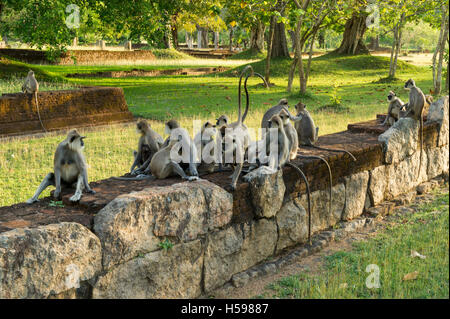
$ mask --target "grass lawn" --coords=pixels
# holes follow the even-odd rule
[[[268,89],[259,86],[260,80],[256,78],[249,79],[250,111],[245,123],[251,128],[259,128],[264,111],[286,96],[292,105],[301,100],[305,102],[319,129],[320,135],[346,130],[347,124],[374,118],[377,113],[385,113],[387,108],[386,96],[389,90],[394,90],[403,100],[407,101],[407,92],[403,90],[403,83],[411,77],[427,93],[432,83],[431,70],[427,67],[418,67],[399,61],[398,74],[399,81],[391,83],[376,83],[388,74],[389,58],[366,55],[351,57],[335,57],[326,55],[313,59],[307,95],[303,96],[298,95],[299,85],[296,77],[292,93],[286,92],[287,78],[290,60],[285,59],[272,61],[271,81],[277,85]],[[165,76],[157,77],[68,79],[62,85],[63,89],[81,85],[97,85],[122,87],[131,112],[136,116],[149,119],[153,128],[164,137],[164,121],[175,117],[187,130],[192,130],[192,120],[212,120],[226,112],[234,121],[237,117],[237,93],[238,79],[231,70],[219,75],[199,76]],[[66,137],[62,134],[50,134],[44,138],[16,139],[0,142],[0,205],[8,205],[25,200],[31,196],[43,177],[52,170],[52,157],[57,144]],[[133,127],[112,126],[85,132],[87,136],[85,153],[89,165],[89,180],[96,180],[123,174],[128,171],[132,161],[132,150],[136,148],[138,137]],[[14,65],[14,70],[27,71],[29,67],[35,69],[39,81],[39,74],[60,79],[67,73],[94,72],[110,70],[125,70],[142,67],[137,65],[117,66],[46,66],[21,64],[21,69]],[[234,66],[238,72],[246,63],[252,63],[256,71],[264,74],[264,61],[184,59],[178,60],[156,60],[155,65],[145,66],[141,68],[162,68],[215,65]],[[4,80],[0,75],[0,89],[4,92],[20,92],[21,83],[17,80]],[[341,108],[325,107],[335,100],[341,100]]]
[[[351,251],[340,251],[326,257],[321,269],[315,269],[314,273],[304,272],[297,275],[285,277],[267,287],[263,295],[257,297],[276,298],[341,298],[345,299],[354,298],[449,298],[449,193],[437,193],[433,202],[422,206],[416,212],[394,216],[390,226],[369,240],[355,243]],[[379,288],[368,288],[365,283],[369,275],[365,268],[372,264],[377,265],[379,269]],[[424,259],[411,257],[411,249],[427,257]],[[417,279],[404,280],[404,276],[417,272]]]

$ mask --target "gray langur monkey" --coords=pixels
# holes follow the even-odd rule
[[[390,91],[387,97],[387,100],[389,103],[388,111],[385,119],[383,123],[381,124],[384,126],[389,125],[387,126],[392,126],[403,114],[405,103],[398,97],[396,95],[393,91]]]
[[[205,170],[206,172],[210,173],[214,172],[216,156],[215,149],[215,143],[214,138],[217,134],[216,126],[209,121],[207,121],[202,125],[201,130],[194,138],[194,143],[199,154],[201,161],[199,169]],[[213,159],[213,161],[205,161],[205,157],[203,153],[204,152],[208,152],[208,154],[204,154],[210,159]]]
[[[419,127],[420,149],[420,155],[418,175],[420,174],[420,168],[422,163],[423,143],[423,113],[424,107],[426,103],[426,98],[424,94],[421,89],[416,86],[414,80],[410,79],[405,83],[404,88],[409,91],[409,100],[407,104],[406,109],[407,113],[406,113],[405,117],[410,117],[418,121],[419,121]]]
[[[268,128],[268,121],[273,117],[271,116],[279,114],[282,109],[284,109],[287,113],[291,115],[288,110],[289,107],[287,99],[283,98],[278,103],[278,104],[272,107],[265,112],[262,119],[261,124],[261,128]]]
[[[121,180],[133,181],[161,179],[174,175],[175,173],[179,175],[184,179],[191,181],[198,179],[198,174],[197,170],[198,158],[197,150],[186,129],[180,127],[179,123],[175,120],[170,120],[165,125],[165,133],[169,135],[159,150],[153,156],[148,167],[147,173],[139,175],[135,177],[113,177],[114,179]],[[179,144],[189,147],[189,160],[186,162],[177,163],[171,157],[174,153],[171,154],[173,147],[181,145]],[[176,152],[183,157],[183,146]],[[188,169],[191,176],[187,176],[183,169]],[[151,172],[151,176],[147,174]]]
[[[130,169],[130,173],[133,175],[137,175],[142,173],[147,174],[150,172],[149,165],[154,154],[160,149],[164,142],[163,138],[159,134],[153,130],[148,122],[144,120],[140,120],[136,125],[136,131],[141,135],[139,139],[137,152],[135,152],[134,157],[134,161]],[[134,170],[137,165],[138,167],[136,171]]]
[[[222,158],[228,159],[232,159],[234,163],[225,163],[231,165],[233,170],[231,186],[232,190],[236,190],[237,181],[242,170],[244,159],[244,155],[248,148],[250,141],[250,137],[247,126],[243,123],[248,113],[249,105],[249,96],[247,86],[248,77],[255,75],[262,79],[266,87],[268,86],[264,78],[261,74],[254,72],[251,66],[245,67],[240,76],[238,88],[238,121],[228,124],[228,117],[224,115],[218,118],[216,123],[219,128],[220,135],[221,135],[217,142],[222,144],[218,147],[222,150],[225,148]],[[241,89],[242,79],[247,72],[250,72],[246,76],[244,84],[244,87],[246,95],[246,107],[243,115],[242,116],[241,97]],[[219,164],[219,171],[223,168],[220,161]],[[227,131],[231,133],[226,134]]]
[[[47,132],[47,131],[42,122],[40,114],[38,101],[37,94],[39,90],[39,84],[36,79],[35,76],[34,71],[30,70],[22,86],[22,92],[24,93],[28,93],[34,95],[35,99],[35,102],[37,110],[38,117],[41,125],[44,131]]]
[[[289,142],[290,156],[290,160],[294,160],[298,156],[303,158],[318,159],[325,163],[328,169],[329,175],[329,212],[331,215],[332,197],[332,175],[330,166],[328,162],[323,157],[319,156],[311,155],[309,156],[300,154],[298,155],[298,135],[296,130],[290,122],[290,116],[288,112],[284,109],[282,109],[279,114],[284,126],[284,130],[288,138]]]
[[[32,198],[27,201],[28,205],[39,200],[37,199],[44,189],[53,184],[56,188],[53,195],[55,199],[59,199],[61,192],[61,186],[72,186],[76,183],[76,190],[74,195],[70,197],[70,201],[75,202],[79,201],[82,195],[83,190],[85,187],[88,193],[95,194],[95,190],[91,189],[88,183],[87,166],[85,158],[83,154],[84,142],[83,140],[86,136],[80,136],[76,130],[71,130],[68,134],[65,140],[60,143],[57,148],[54,157],[54,172],[47,175],[41,183]]]
[[[318,139],[318,134],[319,128],[315,126],[314,122],[308,111],[306,109],[306,105],[301,102],[298,102],[295,107],[297,112],[297,117],[290,117],[295,123],[295,129],[297,130],[299,142],[300,145],[306,146],[322,150],[334,152],[343,152],[347,154],[356,162],[356,158],[348,151],[339,149],[335,149],[325,148],[314,145]]]
[[[183,137],[180,135],[174,138],[170,138],[166,146],[159,150],[153,157],[150,163],[150,168],[153,178],[164,179],[170,176],[177,175],[181,176],[184,180],[193,181],[198,180],[198,176],[188,176],[180,165],[171,159],[171,152],[173,147],[178,143],[183,141]]]

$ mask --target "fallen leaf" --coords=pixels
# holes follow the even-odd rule
[[[348,284],[346,283],[341,283],[339,286],[340,289],[344,289],[348,287]]]
[[[225,98],[229,101],[231,101],[231,97],[227,96]]]
[[[420,259],[424,259],[427,257],[423,255],[422,255],[416,251],[415,250],[411,250],[411,256],[412,258],[417,257],[422,258]]]
[[[271,105],[271,103],[265,102],[262,103],[265,105]]]
[[[417,279],[417,278],[419,274],[419,272],[418,271],[414,271],[414,272],[406,274],[403,278],[402,280],[405,281],[413,280]]]

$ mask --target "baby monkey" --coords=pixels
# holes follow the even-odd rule
[[[71,130],[68,134],[65,140],[60,143],[57,148],[54,157],[54,172],[48,174],[41,183],[32,198],[27,201],[28,205],[39,200],[37,199],[44,189],[53,184],[56,188],[53,195],[55,199],[59,199],[61,192],[61,186],[76,187],[76,191],[74,195],[70,197],[70,201],[75,202],[80,201],[83,189],[86,188],[88,193],[95,194],[95,190],[91,189],[88,183],[87,168],[87,164],[83,154],[85,136],[81,136],[76,130]]]

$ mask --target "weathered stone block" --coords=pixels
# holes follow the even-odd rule
[[[273,254],[277,240],[277,227],[273,220],[261,219],[254,222],[243,224],[236,224],[224,230],[217,231],[208,235],[208,243],[205,251],[204,260],[204,288],[206,292],[210,291],[221,286],[231,279],[232,275],[247,269]]]
[[[400,118],[397,122],[386,131],[378,137],[378,141],[382,143],[384,154],[384,162],[388,164],[397,163],[402,161],[416,152],[419,139],[419,122],[411,118]]]
[[[257,216],[268,218],[275,216],[281,207],[286,188],[283,180],[282,169],[274,173],[269,172],[267,167],[262,166],[245,175],[245,180],[249,182],[252,201]]]
[[[165,187],[155,187],[117,197],[97,214],[94,221],[94,230],[101,240],[103,251],[103,265],[106,270],[114,265],[130,260],[140,254],[157,250],[159,242],[166,236],[175,237],[180,241],[190,241],[217,228],[227,225],[230,221],[232,216],[232,195],[216,185],[204,180],[180,183]]]
[[[368,188],[369,172],[365,171],[350,176],[345,178],[345,206],[344,211],[342,215],[342,220],[350,220],[362,214],[363,213],[364,205],[366,198]]]
[[[0,234],[0,298],[46,298],[74,288],[79,288],[80,282],[93,278],[101,269],[101,247],[99,239],[85,227],[76,223],[64,223],[31,228],[22,228],[9,231]]]
[[[276,247],[277,253],[283,250],[284,248],[292,246],[297,244],[306,242],[308,237],[308,218],[306,210],[304,209],[302,205],[297,205],[295,201],[289,201],[283,206],[276,216],[279,238],[278,236],[277,249]]]
[[[449,145],[445,145],[438,148],[429,149],[427,153],[428,155],[427,171],[428,179],[431,179],[442,174],[443,172],[447,172],[449,168]]]
[[[153,298],[193,298],[198,297],[201,293],[201,284],[203,260],[203,251],[200,239],[186,243],[177,244],[167,251],[161,250],[144,255],[114,267],[104,275],[99,278],[93,289],[93,298],[99,299],[108,298],[136,299]]]
[[[401,194],[406,193],[424,181],[428,179],[426,174],[428,161],[425,151],[422,158],[422,163],[419,175],[419,166],[420,152],[416,152],[413,156],[409,157],[397,164],[387,165],[386,168],[386,191],[385,193],[386,199],[390,200]]]
[[[384,165],[375,168],[369,172],[370,176],[369,181],[369,189],[368,187],[370,200],[372,206],[376,206],[384,200],[384,196],[386,185],[386,168]]]
[[[438,142],[438,146],[449,145],[449,97],[445,96],[430,105],[427,120],[430,122],[435,122],[440,123],[439,132]]]
[[[337,222],[341,220],[345,204],[345,188],[344,184],[338,184],[332,187],[331,216],[329,213],[329,191],[328,189],[316,191],[311,193],[311,222],[312,224],[311,229],[312,233],[325,229],[333,225]],[[297,205],[301,205],[307,213],[308,204],[307,199],[307,194],[302,194],[300,198],[296,199]]]

